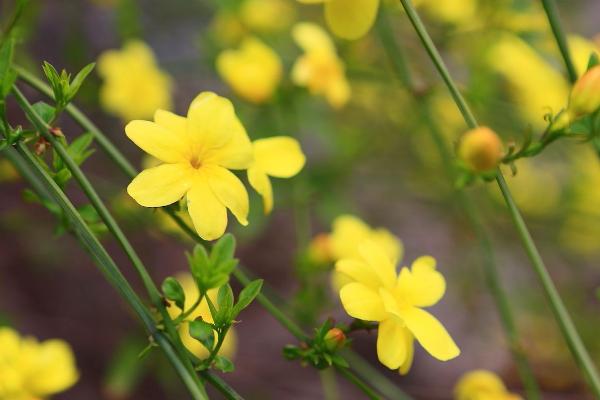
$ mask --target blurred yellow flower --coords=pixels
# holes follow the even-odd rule
[[[229,10],[222,10],[216,13],[210,24],[210,31],[212,35],[221,46],[227,46],[225,47],[236,45],[247,33],[246,29],[240,20],[237,14]]]
[[[570,114],[576,117],[581,115],[590,114],[594,112],[600,108],[600,65],[596,65],[584,73],[575,83],[570,94],[568,110]]]
[[[166,73],[159,69],[152,51],[145,43],[136,40],[127,42],[121,50],[107,50],[99,56],[97,66],[99,75],[103,78],[104,82],[100,90],[100,103],[105,110],[127,121],[133,119],[150,118],[156,109],[170,109],[172,104],[171,95],[171,79]]]
[[[189,108],[187,118],[162,110],[157,110],[154,116],[154,122],[138,120],[130,122],[125,129],[127,136],[139,147],[147,153],[161,160],[164,164],[142,171],[127,188],[128,194],[144,207],[162,207],[178,201],[186,195],[188,210],[197,232],[204,240],[214,240],[222,236],[227,226],[227,210],[228,208],[242,225],[246,225],[249,206],[247,192],[241,181],[229,169],[247,169],[252,164],[252,146],[244,128],[235,114],[233,106],[230,101],[211,92],[203,92],[194,99]]]
[[[329,103],[336,108],[341,108],[348,102],[351,92],[350,87],[345,75],[345,66],[337,55],[334,44],[325,31],[316,24],[308,23],[299,23],[294,26],[292,33],[294,40],[304,52],[295,63],[292,70],[292,80],[299,86],[307,87],[311,94],[325,96]]]
[[[437,271],[435,258],[424,256],[415,260],[410,269],[404,266],[397,276],[394,264],[383,249],[370,240],[359,245],[360,257],[342,259],[336,263],[336,271],[345,275],[352,280],[340,289],[340,298],[345,311],[352,317],[363,320],[379,322],[377,345],[377,352],[380,362],[390,369],[399,369],[402,374],[407,373],[411,366],[414,353],[414,338],[433,356],[444,362],[460,355],[460,350],[441,323],[432,315],[422,308],[435,305],[444,295],[446,284],[444,277]]]
[[[208,350],[198,341],[193,338],[189,333],[189,324],[185,322],[180,325],[179,331],[181,339],[186,348],[200,359],[206,358],[209,354]],[[185,294],[185,300],[184,309],[186,310],[190,308],[198,298],[199,292],[191,274],[187,273],[176,274],[175,278],[180,282]],[[235,354],[237,341],[236,330],[232,327],[228,332],[219,351],[220,355],[230,358]],[[197,308],[188,317],[189,320],[194,320],[200,317],[207,322],[212,323],[213,319],[206,299],[203,299]],[[207,296],[216,304],[218,288],[208,290]],[[169,307],[168,310],[171,318],[175,318],[179,315],[179,311],[174,307]],[[215,332],[215,344],[217,338]]]
[[[280,178],[290,178],[299,173],[303,167],[306,160],[299,143],[296,139],[289,137],[280,136],[256,140],[252,143],[254,155],[254,161],[247,172],[250,185],[263,197],[264,213],[270,213],[273,207],[273,195],[272,188],[269,176]]]
[[[228,83],[237,94],[244,99],[253,103],[263,103],[272,98],[274,92],[281,81],[282,73],[282,63],[276,52],[257,38],[252,37],[244,40],[238,50],[226,50],[217,57],[216,64],[217,70],[224,81]]]
[[[297,0],[301,3],[309,4],[324,3],[326,21],[330,29],[338,36],[350,40],[357,39],[365,35],[371,28],[375,21],[380,1],[378,0]]]
[[[293,22],[295,18],[295,9],[292,5],[289,0],[246,0],[241,5],[239,13],[241,20],[250,30],[261,33],[267,33],[280,32],[288,28]]]
[[[71,347],[63,340],[53,339],[39,342],[34,338],[29,337],[21,338],[17,332],[10,328],[2,327],[0,331],[0,399],[11,400],[24,400],[43,399],[55,394],[66,390],[75,384],[79,377]]]
[[[519,400],[522,398],[519,395],[508,392],[503,382],[497,375],[490,371],[484,370],[474,370],[464,374],[460,379],[454,389],[454,398],[457,400]]]
[[[478,0],[454,0],[450,1],[428,0],[423,0],[418,2],[418,4],[427,14],[436,19],[450,24],[463,25],[476,20]]]
[[[402,242],[385,228],[379,228],[373,229],[357,217],[352,215],[340,215],[333,221],[331,233],[325,236],[320,235],[315,238],[311,244],[309,250],[311,254],[321,256],[321,262],[327,261],[331,262],[346,258],[357,258],[361,256],[358,250],[360,244],[366,241],[371,241],[377,244],[395,264],[402,258],[403,252],[403,246]],[[334,290],[339,291],[343,285],[349,282],[349,278],[343,274],[333,271],[331,279]]]
[[[488,59],[490,67],[502,76],[508,83],[515,101],[517,110],[522,113],[525,120],[537,129],[545,127],[546,123],[543,118],[546,113],[550,111],[557,112],[564,107],[569,91],[568,84],[564,77],[528,44],[516,36],[509,34],[502,34],[495,40],[490,49]]]
[[[0,159],[0,182],[10,182],[15,181],[19,179],[19,173],[12,164],[12,163],[5,159]]]

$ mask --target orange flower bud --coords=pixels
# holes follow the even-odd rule
[[[329,351],[334,351],[340,348],[345,343],[346,337],[344,333],[341,329],[337,328],[331,328],[326,334],[324,338],[325,345]]]
[[[600,65],[596,65],[589,70],[578,79],[571,92],[569,107],[569,111],[577,116],[595,112],[600,106]]]
[[[331,247],[329,235],[322,233],[314,237],[309,246],[308,251],[309,256],[310,260],[319,263],[326,263],[331,261],[332,257],[331,251]]]
[[[496,167],[502,158],[503,154],[502,145],[502,141],[494,131],[486,127],[480,127],[466,132],[461,140],[458,153],[460,158],[474,171],[482,172],[491,170]]]

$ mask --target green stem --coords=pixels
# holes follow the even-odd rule
[[[379,394],[377,393],[370,387],[363,382],[361,378],[354,374],[350,369],[342,367],[336,367],[336,369],[339,373],[356,386],[371,400],[380,400],[381,398]]]
[[[478,212],[468,195],[461,189],[457,189],[454,193],[459,204],[464,211],[478,241],[483,263],[483,270],[486,282],[498,311],[503,329],[507,339],[509,347],[529,400],[536,400],[540,398],[539,388],[535,376],[522,348],[508,296],[502,285],[490,239]],[[393,62],[394,70],[399,80],[412,92],[416,92],[416,86],[409,72],[403,52],[394,37],[386,15],[382,11],[379,21],[381,39],[389,57]],[[423,110],[423,119],[429,124],[428,131],[435,143],[443,163],[443,168],[447,173],[450,182],[455,182],[456,176],[452,154],[445,142],[443,136],[431,115],[430,105],[427,97],[421,96],[417,98]]]
[[[141,260],[87,178],[77,164],[70,156],[67,150],[59,140],[49,131],[50,127],[45,122],[35,111],[31,105],[17,87],[13,85],[13,92],[18,103],[31,120],[36,128],[53,146],[98,213],[123,249],[139,274],[153,304],[159,311],[163,319],[164,325],[183,361],[200,387],[202,383],[194,371],[193,366],[182,343],[178,333],[163,303],[161,295]]]
[[[600,380],[595,367],[576,329],[537,249],[514,201],[501,171],[497,169],[496,179],[510,212],[513,222],[548,299],[555,317],[571,352],[587,379],[593,393],[600,398]],[[477,127],[477,123],[468,105],[460,93],[438,51],[410,0],[400,0],[412,24],[441,76],[445,82],[466,122],[472,128]]]
[[[555,0],[541,0],[544,9],[552,31],[561,54],[565,65],[570,82],[573,83],[577,80],[577,72],[570,54],[568,44],[566,38],[560,19],[557,6]]]
[[[332,369],[326,369],[319,372],[321,383],[323,390],[323,396],[324,400],[339,400],[340,397],[335,374]]]
[[[243,400],[243,397],[238,394],[231,386],[227,385],[225,381],[215,374],[208,371],[202,371],[201,373],[202,377],[214,387],[222,394],[223,394],[226,399],[231,400]]]
[[[203,389],[197,386],[195,379],[181,362],[171,344],[161,332],[157,330],[152,316],[135,293],[115,263],[83,220],[73,205],[54,181],[38,163],[33,155],[25,145],[17,143],[17,151],[11,147],[4,150],[8,157],[20,170],[24,171],[23,176],[41,196],[50,195],[65,214],[69,221],[73,232],[83,245],[107,280],[112,284],[131,307],[142,322],[147,331],[161,348],[173,366],[194,399],[201,400],[208,398]]]

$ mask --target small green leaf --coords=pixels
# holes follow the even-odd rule
[[[188,260],[192,274],[198,282],[209,273],[210,267],[209,257],[207,252],[203,245],[199,244],[195,246],[193,251],[191,255],[188,254]]]
[[[92,149],[88,149],[93,141],[94,136],[90,132],[79,136],[69,145],[67,150],[69,154],[77,164],[77,165],[81,165],[87,158],[93,154],[94,150]]]
[[[200,342],[207,350],[212,351],[214,347],[215,339],[213,328],[210,324],[200,319],[189,322],[189,333],[192,337]]]
[[[229,359],[223,356],[217,355],[214,360],[213,364],[215,368],[223,372],[233,372],[235,368],[233,362]]]
[[[219,288],[217,296],[217,303],[218,309],[217,314],[215,317],[215,323],[221,326],[226,325],[230,323],[234,300],[233,290],[229,284],[225,284]]]
[[[598,65],[600,65],[600,59],[598,55],[598,53],[594,52],[592,53],[591,53],[589,58],[588,61],[587,70],[589,70],[595,66]]]
[[[259,279],[249,283],[239,294],[238,302],[234,305],[233,311],[232,318],[236,318],[237,315],[244,309],[249,306],[256,297],[260,293],[263,283],[263,279]]]
[[[67,101],[71,101],[74,98],[87,76],[91,73],[95,66],[95,63],[90,63],[80,70],[69,85],[69,91],[67,97]]]
[[[185,302],[185,294],[180,284],[177,280],[172,277],[167,277],[163,282],[161,287],[164,294],[167,299],[173,301],[179,309],[183,310]]]
[[[37,102],[32,106],[35,112],[42,120],[48,124],[51,123],[54,118],[55,114],[55,108],[52,106],[42,101]]]
[[[0,50],[0,99],[4,99],[9,93],[13,83],[16,79],[16,73],[11,67],[13,55],[14,39],[9,37],[3,44]]]
[[[210,260],[215,270],[220,268],[220,264],[228,262],[233,259],[236,244],[235,239],[231,234],[227,233],[219,239],[212,249],[210,257]]]

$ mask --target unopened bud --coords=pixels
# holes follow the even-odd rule
[[[310,244],[309,243],[308,254],[311,261],[318,263],[323,264],[331,261],[331,248],[329,234],[321,233],[314,237]]]
[[[480,127],[471,130],[464,134],[459,145],[459,156],[467,165],[471,169],[478,172],[482,172],[491,170],[497,166],[503,155],[502,142],[496,133],[489,128],[485,127]]]
[[[41,137],[35,142],[34,147],[34,151],[37,156],[41,155],[47,150],[50,145],[50,144],[45,138]]]
[[[600,65],[596,65],[590,69],[579,78],[573,87],[570,98],[569,107],[570,112],[577,116],[593,113],[600,107]]]
[[[329,351],[334,351],[342,347],[345,342],[346,337],[344,333],[341,329],[337,328],[331,328],[326,334],[324,338],[324,342],[326,347]]]

